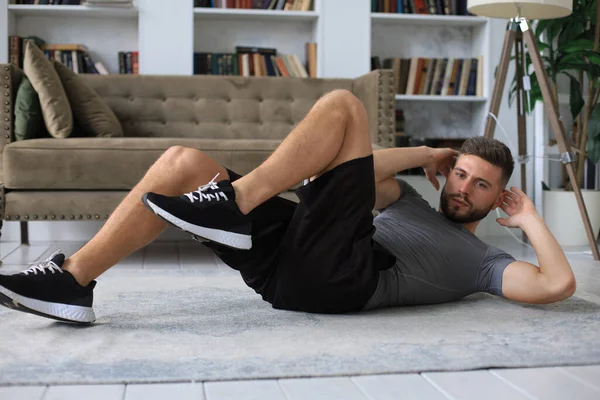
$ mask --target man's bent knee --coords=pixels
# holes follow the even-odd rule
[[[361,127],[360,130],[364,130],[365,134],[368,134],[368,117],[366,109],[363,104],[351,91],[343,89],[336,89],[323,96],[322,100],[327,103],[326,106],[330,111],[330,115],[338,114],[340,116],[340,120],[347,124],[349,123],[357,127]]]
[[[171,168],[191,176],[194,181],[197,176],[202,175],[205,179],[204,172],[208,174],[219,174],[216,181],[229,179],[229,175],[225,167],[224,167],[204,152],[198,149],[180,146],[173,146],[166,150],[162,157],[164,162]]]

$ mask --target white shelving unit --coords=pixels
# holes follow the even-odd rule
[[[490,78],[490,20],[484,17],[371,13],[371,43],[370,56],[378,56],[381,60],[392,57],[409,58],[413,57],[436,58],[472,58],[483,55],[483,96],[396,95],[397,107],[403,109],[406,119],[405,132],[415,138],[445,137],[462,138],[479,135],[483,132],[484,122],[489,108]],[[428,102],[427,107],[423,107],[424,102]]]
[[[481,96],[462,96],[422,95],[396,95],[396,101],[407,101],[430,102],[464,102],[468,103],[473,102],[487,102],[488,98]]]
[[[375,12],[371,14],[373,22],[378,24],[387,23],[395,24],[405,22],[412,25],[454,26],[468,26],[483,25],[487,23],[488,19],[483,17],[469,16],[456,16],[434,15],[402,14],[381,13]]]
[[[49,43],[78,43],[85,44],[90,51],[90,55],[94,61],[101,61],[111,72],[116,74],[119,70],[118,51],[138,51],[138,8],[113,8],[109,7],[95,8],[83,6],[72,6],[24,5],[8,4],[8,0],[0,0],[0,15],[5,14],[6,24],[0,35],[3,46],[8,42],[8,36],[12,35],[27,36],[37,36]],[[2,52],[0,60],[8,59],[8,47]]]
[[[243,9],[193,8],[194,24],[193,32],[194,52],[205,53],[235,53],[235,46],[252,47],[275,48],[279,54],[296,54],[306,66],[306,43],[319,41],[319,21],[320,13],[318,12],[319,0],[313,0],[313,11],[290,11]]]
[[[134,8],[105,7],[97,8],[82,6],[73,6],[69,5],[59,6],[37,5],[24,5],[8,4],[8,11],[15,16],[19,17],[30,16],[58,17],[85,18],[137,18],[138,14],[138,10]]]
[[[223,21],[233,21],[237,22],[244,21],[262,22],[269,23],[273,21],[300,22],[315,22],[318,18],[319,14],[314,11],[305,11],[307,12],[295,11],[263,10],[245,9],[229,9],[207,8],[202,8],[196,7],[194,10],[194,17],[196,21],[216,20]]]

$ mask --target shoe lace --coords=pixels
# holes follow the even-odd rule
[[[211,190],[218,190],[219,188],[215,179],[219,176],[219,173],[208,183],[199,187],[198,190],[184,194],[186,195],[192,204],[196,201],[201,202],[205,200],[209,201],[218,199],[219,195],[223,197],[226,201],[228,198],[224,192],[220,191],[217,193],[205,193],[206,191]]]
[[[28,269],[21,272],[25,275],[29,275],[29,273],[34,273],[32,274],[37,275],[38,271],[46,275],[46,270],[50,271],[53,274],[57,272],[64,273],[64,271],[55,263],[52,261],[53,257],[62,251],[58,250],[55,252],[43,262],[40,262],[32,266]]]

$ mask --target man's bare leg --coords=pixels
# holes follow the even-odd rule
[[[192,191],[205,184],[219,174],[218,180],[229,178],[226,169],[201,151],[193,149],[176,146],[166,151],[147,172],[143,178],[131,191],[114,211],[98,233],[86,245],[65,261],[63,268],[69,271],[79,283],[85,286],[115,264],[136,250],[154,241],[165,228],[167,224],[144,206],[141,200],[143,194],[150,191],[175,196]]]
[[[242,213],[246,214],[266,200],[286,190],[305,179],[325,172],[349,160],[367,156],[373,153],[370,138],[366,111],[363,105],[351,92],[344,90],[335,90],[320,98],[307,115],[287,137],[267,160],[253,171],[232,183],[236,194],[236,201]]]
[[[267,160],[252,172],[232,183],[236,194],[236,202],[242,213],[246,214],[263,202],[306,178],[317,176],[349,160],[367,156],[372,153],[366,111],[360,101],[347,90],[336,90],[320,98],[303,121],[295,128]],[[229,179],[225,169],[205,154],[197,150],[175,147],[170,149],[150,168],[145,176],[127,196],[94,238],[65,262],[63,267],[74,275],[79,284],[86,285],[132,252],[151,243],[168,225],[143,206],[141,199],[144,193],[152,192],[170,196],[176,196],[195,190],[199,186],[206,183],[219,173],[217,180]]]

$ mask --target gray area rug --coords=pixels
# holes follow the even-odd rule
[[[0,384],[138,383],[292,377],[304,377],[461,370],[504,367],[533,367],[600,363],[600,298],[591,294],[550,305],[521,305],[486,294],[475,294],[457,302],[440,305],[397,308],[350,315],[317,315],[276,310],[245,286],[236,272],[217,270],[210,272],[195,270],[152,271],[112,270],[98,280],[95,305],[97,323],[86,327],[65,324],[2,308],[0,312]]]

